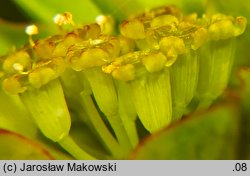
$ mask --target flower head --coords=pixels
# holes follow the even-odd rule
[[[114,20],[108,16],[98,16],[96,23],[80,26],[74,26],[72,14],[67,12],[54,16],[54,22],[60,27],[65,24],[70,24],[74,27],[72,31],[63,31],[58,35],[40,39],[34,42],[31,37],[39,32],[35,25],[26,27],[26,33],[30,36],[30,46],[26,46],[5,57],[2,63],[2,87],[9,93],[19,95],[28,108],[37,124],[45,136],[56,142],[64,141],[69,134],[71,122],[70,113],[72,109],[88,118],[96,129],[98,135],[105,136],[103,142],[111,153],[119,156],[123,155],[118,151],[113,152],[112,148],[119,148],[118,143],[124,146],[126,153],[130,151],[131,147],[138,142],[135,121],[137,116],[148,132],[153,132],[160,129],[169,124],[174,120],[181,118],[192,100],[198,100],[201,106],[209,104],[221,94],[226,87],[233,61],[235,38],[243,33],[247,23],[244,17],[234,17],[221,14],[215,14],[211,16],[204,15],[200,17],[196,14],[184,15],[177,7],[168,6],[151,10],[125,20],[119,25],[120,35],[112,35]],[[108,121],[113,133],[106,126],[103,119]],[[77,110],[73,106],[82,107]],[[98,129],[100,124],[102,132]]]

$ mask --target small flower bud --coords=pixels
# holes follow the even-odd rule
[[[170,37],[164,37],[160,42],[160,51],[161,49],[164,53],[165,52],[171,49],[172,47],[175,50],[177,54],[184,54],[186,50],[185,45],[183,40],[177,37],[173,36],[168,36]]]
[[[167,59],[165,55],[163,53],[159,52],[157,53],[151,53],[148,55],[142,58],[142,62],[146,68],[148,70],[146,71],[152,72],[156,72],[162,70],[164,67]]]
[[[70,47],[76,44],[81,42],[81,40],[76,34],[72,33],[65,35],[64,38],[55,46],[54,51],[52,47],[51,46],[51,51],[53,56],[51,57],[65,57]]]
[[[143,23],[140,20],[136,19],[131,19],[133,20],[125,21],[123,22],[120,27],[121,34],[126,37],[133,39],[141,39],[145,38],[145,34],[144,27]]]
[[[39,68],[33,71],[29,74],[29,81],[32,86],[36,88],[40,88],[42,86],[46,84],[50,81],[56,78],[56,74],[53,69],[49,68]]]
[[[112,76],[116,79],[124,81],[130,81],[135,79],[135,70],[134,65],[130,64],[126,64],[128,65],[124,65],[120,67],[117,69],[116,69],[112,72]]]
[[[33,50],[37,58],[38,57],[40,59],[48,59],[52,58],[54,49],[55,49],[55,43],[53,41],[49,41],[49,39],[39,39],[35,44],[33,48]]]
[[[18,78],[14,77],[12,77],[4,79],[3,84],[3,89],[8,92],[12,94],[16,94],[24,92],[27,88],[21,85],[20,80],[19,82]]]
[[[74,70],[79,71],[84,70],[82,69],[94,67],[101,66],[105,64],[106,64],[109,59],[109,57],[108,53],[103,50],[99,48],[92,48],[94,49],[89,49],[83,52],[79,58],[75,56],[73,60],[71,60],[71,65]]]
[[[234,28],[233,24],[231,20],[223,20],[216,22],[210,25],[208,29],[208,31],[210,39],[214,40],[227,39],[234,36]]]
[[[183,40],[177,37],[173,36],[168,36],[170,37],[166,37],[162,38],[159,45],[160,45],[160,50],[166,55],[167,59],[166,66],[171,66],[176,60],[178,56],[178,54],[184,54],[186,52],[186,48]]]
[[[191,43],[191,48],[194,50],[196,50],[204,44],[208,39],[208,33],[206,29],[204,28],[200,28],[192,34],[193,40],[192,45]]]
[[[239,36],[240,35],[244,32],[247,25],[247,21],[245,17],[239,16],[241,17],[237,17],[235,21],[235,36]]]

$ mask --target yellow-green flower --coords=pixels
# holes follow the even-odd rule
[[[114,22],[111,16],[103,16],[106,20],[98,18],[97,23],[82,25],[75,23],[71,13],[67,12],[55,15],[54,22],[58,25],[60,33],[36,40],[32,39],[31,36],[38,33],[38,29],[32,25],[25,29],[29,37],[29,44],[14,51],[1,59],[1,84],[5,95],[13,94],[19,98],[25,107],[25,112],[32,116],[32,120],[44,136],[55,143],[57,143],[76,159],[124,159],[137,146],[143,133],[150,134],[163,129],[176,121],[180,121],[182,117],[201,108],[207,108],[226,90],[234,59],[235,49],[237,45],[236,38],[244,32],[248,21],[243,16],[235,17],[222,14],[205,14],[201,16],[195,13],[186,15],[174,6],[162,6],[125,19],[119,26],[119,34],[115,34]],[[102,149],[94,150],[87,146],[79,146],[74,134],[77,129],[73,124],[78,123],[91,132],[98,142]]]

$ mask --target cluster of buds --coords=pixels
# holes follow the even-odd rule
[[[211,16],[205,15],[201,17],[194,13],[189,15],[183,15],[179,9],[169,6],[155,9],[128,19],[120,24],[120,36],[106,35],[99,24],[95,23],[78,27],[73,23],[71,14],[67,12],[57,16],[53,19],[60,27],[64,24],[73,24],[73,31],[64,33],[35,41],[30,40],[30,44],[9,55],[1,60],[2,70],[1,78],[3,89],[12,94],[18,94],[26,100],[28,92],[38,92],[45,89],[46,85],[59,79],[65,85],[65,74],[69,69],[75,74],[79,73],[84,81],[78,81],[86,83],[94,96],[99,108],[110,122],[118,140],[120,131],[115,129],[117,124],[112,122],[112,118],[116,120],[120,117],[122,122],[129,121],[135,122],[136,116],[140,119],[145,128],[151,132],[155,131],[170,123],[174,119],[179,119],[186,111],[188,106],[192,100],[197,99],[202,103],[212,101],[222,93],[226,86],[233,60],[234,44],[235,37],[240,35],[244,32],[247,20],[243,17],[235,17],[217,14]],[[56,141],[63,139],[62,134],[49,135],[45,129],[44,134]],[[55,116],[69,113],[59,108]],[[30,27],[26,32],[30,35],[36,34],[38,30],[32,31]],[[129,135],[129,128],[124,124],[129,137],[134,138]],[[61,128],[69,131],[69,125]]]

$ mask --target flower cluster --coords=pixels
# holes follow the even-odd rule
[[[71,14],[67,12],[56,16],[54,20],[62,30],[63,24],[72,24],[73,31],[61,31],[61,34],[52,36],[34,41],[30,38],[30,45],[26,45],[22,48],[1,59],[1,76],[3,89],[12,94],[18,94],[31,113],[36,122],[45,136],[55,141],[61,141],[68,135],[70,128],[70,114],[68,107],[73,110],[80,105],[82,109],[79,113],[89,118],[111,153],[117,149],[113,154],[119,156],[117,141],[128,151],[137,143],[138,139],[135,120],[138,116],[144,126],[149,132],[153,132],[165,126],[175,119],[178,119],[187,112],[191,101],[195,100],[199,102],[199,106],[207,105],[220,95],[226,86],[233,61],[235,37],[240,35],[244,32],[247,20],[243,17],[234,17],[221,14],[199,16],[195,13],[187,15],[182,14],[180,10],[172,6],[168,6],[151,10],[128,19],[120,24],[120,36],[105,34],[104,26],[96,23],[80,26],[74,25]],[[97,111],[101,111],[114,131],[115,139],[103,122]],[[33,27],[26,30],[29,35],[35,35],[39,30]],[[63,98],[65,94],[68,106]],[[98,106],[93,103],[93,97]]]

